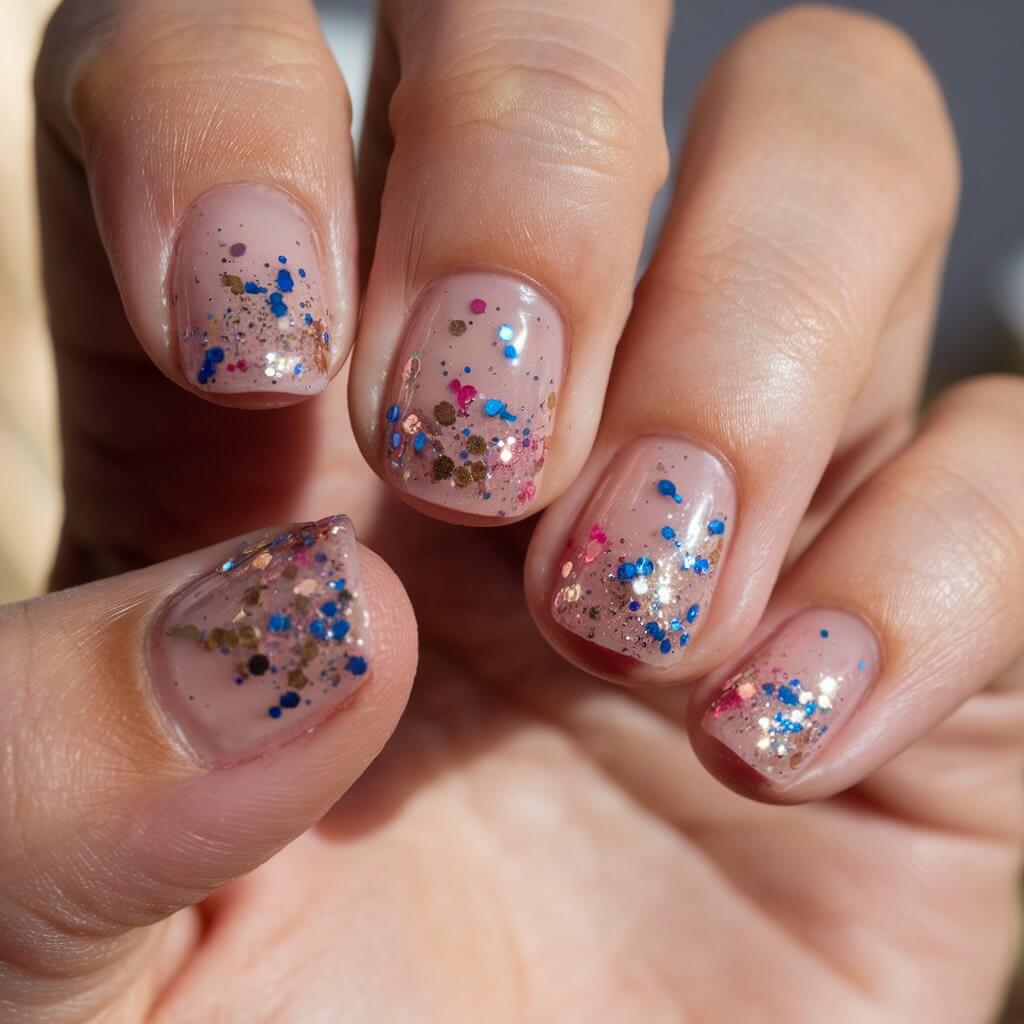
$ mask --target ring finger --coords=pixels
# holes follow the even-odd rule
[[[554,644],[584,668],[616,680],[674,682],[706,672],[741,644],[761,616],[781,564],[831,462],[832,491],[846,494],[893,441],[886,427],[913,409],[956,192],[956,157],[942,101],[927,67],[902,35],[875,19],[831,10],[797,9],[764,21],[736,44],[710,79],[694,117],[676,202],[617,358],[598,442],[588,465],[568,494],[550,509],[533,537],[526,586],[538,623]]]

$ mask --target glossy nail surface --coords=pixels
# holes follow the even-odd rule
[[[223,187],[206,194],[188,211],[178,237],[173,274],[173,301],[182,370],[188,383],[197,390],[230,394],[253,393],[306,394],[319,392],[327,385],[330,350],[330,314],[325,301],[317,242],[301,208],[278,189],[248,185]]]
[[[211,763],[228,763],[260,754],[311,728],[345,702],[366,679],[371,659],[368,613],[361,586],[356,539],[350,521],[342,515],[311,524],[244,551],[175,596],[151,629],[150,672],[161,703],[198,757]]]
[[[642,437],[613,456],[604,477],[578,521],[557,564],[551,610],[556,622],[592,643],[649,664],[667,667],[682,658],[707,619],[715,585],[728,549],[736,510],[735,488],[729,471],[712,453],[688,440],[666,437]]]
[[[818,755],[862,700],[878,673],[879,649],[875,634],[863,620],[846,612],[824,609],[807,609],[788,621],[760,647],[744,667],[728,680],[703,717],[703,728],[759,773],[777,785],[792,778]]]
[[[383,429],[385,466],[394,485],[428,502],[479,515],[502,517],[523,515],[537,493],[555,417],[565,358],[566,340],[562,319],[551,301],[525,280],[507,274],[480,271],[456,274],[429,287],[414,312],[396,365]]]

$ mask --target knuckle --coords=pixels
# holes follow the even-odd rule
[[[870,169],[912,203],[923,204],[929,219],[948,229],[955,215],[960,185],[959,155],[949,113],[935,75],[913,40],[900,28],[873,15],[822,5],[809,4],[790,7],[761,21],[740,38],[728,61],[748,74],[777,74],[789,89],[799,90],[800,102],[844,133],[847,160]]]
[[[459,73],[441,78],[418,75],[404,78],[393,93],[389,114],[393,135],[401,141],[447,138],[453,152],[471,152],[474,146],[527,148],[531,159],[557,168],[579,169],[608,178],[634,180],[655,192],[668,174],[669,154],[660,118],[635,85],[624,81],[596,59],[576,55],[556,69],[546,59],[496,65],[488,61],[465,60]],[[510,159],[519,159],[514,148],[508,148]]]

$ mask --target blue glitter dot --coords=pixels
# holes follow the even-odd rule
[[[627,563],[619,564],[617,571],[618,579],[623,582],[631,580],[636,576],[637,572],[636,566],[632,563]]]
[[[402,438],[400,433],[396,432],[391,435],[390,443],[391,449],[396,449],[400,446]]]
[[[332,624],[331,629],[331,634],[334,639],[341,640],[346,636],[350,629],[350,625],[347,620],[339,619]]]
[[[400,415],[400,408],[397,404],[393,404],[388,409],[386,415],[387,420],[392,423],[396,422]]]
[[[356,676],[362,676],[367,670],[367,664],[366,659],[360,656],[353,656],[348,659],[346,668],[350,673]]]
[[[679,647],[685,647],[689,643],[690,637],[689,633],[684,632],[679,635]]]
[[[642,556],[636,560],[636,567],[641,576],[648,576],[652,574],[654,570],[654,565],[651,559]]]
[[[248,294],[261,294],[266,293],[267,289],[252,281],[247,281],[244,285],[244,291]]]
[[[306,270],[303,268],[299,268],[298,273],[301,279],[306,277]]]
[[[635,600],[631,600],[628,607],[630,611],[635,612],[639,610],[640,606],[639,602]]]
[[[695,561],[693,567],[693,571],[698,575],[705,575],[709,570],[710,565],[708,559],[704,558],[700,558]]]
[[[272,314],[276,317],[280,317],[285,316],[288,312],[288,308],[279,292],[274,292],[269,296],[268,301]]]
[[[674,483],[667,479],[662,479],[657,482],[657,488],[660,494],[670,497],[676,495],[676,487]]]
[[[830,632],[826,629],[821,629],[820,632],[820,636],[823,638],[828,638]]]
[[[523,428],[521,432],[523,437],[528,437],[531,433],[531,429],[528,427]]]
[[[271,615],[268,621],[268,628],[273,632],[288,632],[291,628],[291,622],[290,617],[282,614],[276,613]]]
[[[282,292],[287,293],[292,291],[294,287],[294,281],[290,272],[286,269],[282,269],[278,271],[276,279],[278,289]]]
[[[297,363],[295,367],[293,372],[295,376],[300,376],[302,372],[302,363]]]
[[[331,582],[327,585],[332,589],[337,590],[342,590],[345,588],[346,582],[345,578],[340,578]]]
[[[861,659],[858,663],[858,669],[863,670],[867,668],[867,663],[865,659]]]
[[[682,624],[681,620],[677,618],[672,618],[669,624],[669,628],[674,632],[679,632],[682,628]]]
[[[713,519],[708,524],[707,528],[709,533],[713,535],[720,535],[724,533],[725,529],[725,523],[719,519]]]
[[[512,345],[506,345],[503,351],[504,356],[508,359],[511,360],[516,358],[518,354],[514,346]]]
[[[327,628],[323,621],[318,619],[310,623],[309,630],[310,634],[319,639],[326,639],[327,635]]]
[[[774,688],[775,688],[773,683],[764,683],[762,686],[762,690],[765,694],[770,695],[774,692]]]
[[[798,704],[798,696],[796,692],[787,685],[780,685],[778,689],[778,699],[784,704],[792,706]]]
[[[324,344],[328,344],[330,340],[330,336],[329,332],[325,330],[323,333],[322,339]]]
[[[423,450],[427,443],[428,439],[427,435],[421,431],[416,436],[413,443],[413,447],[415,451],[419,452]]]
[[[675,530],[669,526],[665,526],[661,528],[661,536],[666,540],[673,540],[676,535]]]
[[[497,415],[504,409],[505,405],[500,399],[492,398],[487,400],[484,407],[485,414],[492,417]]]
[[[312,325],[313,321],[313,316],[309,313],[305,313],[304,320],[307,325]]]
[[[268,709],[268,715],[273,718],[280,718],[282,714],[281,707],[275,706]]]
[[[288,709],[297,707],[300,702],[299,694],[294,691],[286,691],[280,698],[279,702],[282,707]]]
[[[338,613],[338,606],[336,602],[332,601],[325,601],[320,607],[320,611],[326,618],[334,618]]]
[[[515,332],[513,325],[509,323],[502,323],[498,329],[498,337],[501,341],[508,342],[514,338]]]
[[[470,366],[464,366],[463,371],[466,374],[470,374],[472,371]]]
[[[686,616],[687,622],[692,624],[697,619],[700,608],[699,604],[694,603],[688,608]]]
[[[205,358],[214,363],[218,363],[224,360],[225,354],[223,348],[219,347],[212,347],[207,352]]]
[[[316,553],[315,557],[315,561],[319,563],[324,563],[328,560],[326,554],[322,551]]]
[[[283,255],[279,255],[278,260],[280,264],[286,264],[287,262],[287,258]]]
[[[662,640],[659,646],[662,653],[666,654],[670,652],[672,646],[670,640],[666,639]]]

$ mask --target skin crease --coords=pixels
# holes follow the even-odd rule
[[[1015,940],[1013,893],[1019,869],[1024,666],[1014,665],[917,744],[839,796],[795,808],[770,807],[730,792],[697,761],[685,726],[690,687],[651,691],[610,686],[571,666],[541,638],[523,600],[523,559],[534,525],[473,531],[418,515],[377,481],[351,437],[345,370],[321,399],[257,414],[200,402],[161,374],[137,345],[104,267],[102,244],[82,204],[80,173],[45,132],[39,141],[53,325],[62,380],[68,516],[54,577],[57,587],[151,562],[251,528],[344,509],[408,588],[420,630],[420,670],[410,705],[382,755],[322,822],[248,876],[148,931],[116,970],[95,974],[90,993],[104,1008],[93,1020],[158,1022],[436,1020],[459,1022],[819,1019],[826,1006],[829,1021],[908,1020],[955,1024],[988,1018],[1000,999]],[[930,325],[940,242],[926,248],[879,327],[883,342],[840,433],[836,451],[790,550],[794,558],[843,502],[906,438]],[[998,382],[955,406],[954,429],[967,435],[979,407],[999,410],[1020,392]],[[48,726],[55,734],[91,726],[67,706]],[[367,416],[356,412],[362,438],[372,428]]]

